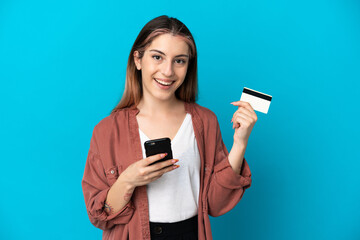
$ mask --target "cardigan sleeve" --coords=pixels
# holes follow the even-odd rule
[[[215,164],[213,172],[210,179],[209,187],[207,196],[208,202],[208,210],[210,215],[215,217],[222,215],[226,213],[236,206],[236,205],[241,199],[244,193],[245,189],[249,188],[251,184],[251,174],[249,166],[246,160],[244,158],[240,174],[235,173],[232,168],[229,162],[228,157],[228,152],[224,143],[222,139],[219,125],[216,120],[216,131]]]
[[[83,177],[82,182],[82,187],[86,206],[88,215],[91,223],[96,227],[104,230],[112,228],[115,224],[125,224],[129,222],[134,212],[135,208],[131,199],[120,211],[110,215],[104,210],[104,204],[111,186],[110,185],[107,179],[105,171],[97,148],[95,130],[94,130],[92,138],[90,144],[90,148],[88,154]]]

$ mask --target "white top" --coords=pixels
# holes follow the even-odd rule
[[[198,203],[200,184],[200,157],[192,125],[191,115],[188,112],[182,124],[173,140],[171,141],[171,145],[174,159],[180,159],[177,163],[180,167],[164,174],[163,176],[147,185],[147,190],[149,205],[149,220],[152,222],[175,222],[187,219],[197,215],[198,209]],[[142,146],[143,158],[146,158],[144,142],[150,139],[139,129],[140,137]]]

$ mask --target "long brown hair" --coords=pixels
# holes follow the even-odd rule
[[[190,50],[190,58],[186,76],[181,86],[176,90],[175,95],[177,98],[186,102],[195,102],[197,98],[198,87],[197,86],[197,52],[194,39],[190,31],[182,22],[177,19],[163,15],[153,19],[144,26],[137,37],[133,45],[129,55],[127,67],[125,89],[122,97],[119,103],[111,112],[112,113],[124,108],[133,106],[137,106],[141,99],[143,93],[142,84],[141,71],[136,68],[134,60],[134,52],[139,51],[139,58],[142,58],[145,50],[148,45],[150,45],[154,38],[162,34],[167,33],[182,37],[189,46]]]

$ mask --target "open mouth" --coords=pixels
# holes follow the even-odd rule
[[[163,86],[166,86],[167,87],[172,85],[175,81],[165,81],[154,78],[155,81],[159,84]]]

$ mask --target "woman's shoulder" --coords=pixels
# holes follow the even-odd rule
[[[189,104],[192,109],[198,114],[201,116],[199,117],[213,118],[217,118],[215,113],[213,111],[206,107],[202,106],[197,103],[191,103]]]
[[[109,129],[113,129],[114,125],[118,125],[120,123],[125,123],[126,119],[128,119],[129,113],[132,111],[136,111],[131,108],[122,108],[124,109],[120,109],[115,112],[109,113],[111,114],[103,118],[95,125],[95,129],[102,131]]]

